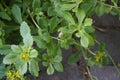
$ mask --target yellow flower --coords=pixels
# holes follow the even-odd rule
[[[100,52],[96,55],[95,60],[96,58],[96,62],[99,62],[102,58],[104,55],[102,52]]]
[[[14,75],[15,77],[20,78],[21,77],[18,71],[14,71]]]
[[[20,80],[25,80],[21,75]]]
[[[9,79],[11,80],[15,80],[15,77],[14,76]]]
[[[29,53],[21,53],[20,58],[25,61],[29,61]]]
[[[7,74],[7,78],[11,78],[12,76],[12,72],[10,70]]]
[[[24,80],[23,76],[20,75],[18,71],[9,71],[7,74],[7,78],[10,80],[17,80],[15,79],[20,80]]]

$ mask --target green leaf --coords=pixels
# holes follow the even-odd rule
[[[20,47],[16,45],[11,45],[11,47],[12,51],[16,53],[20,53],[21,51]]]
[[[108,58],[107,57],[103,57],[102,60],[102,64],[105,65],[103,64],[108,64],[109,62]]]
[[[76,13],[77,18],[78,20],[78,22],[80,25],[83,21],[86,15],[84,10],[82,9],[78,9]]]
[[[47,33],[43,33],[41,37],[42,39],[48,43],[50,42],[51,38],[50,39],[50,34],[46,32]]]
[[[33,44],[33,39],[31,35],[29,34],[28,34],[23,38],[23,42],[27,48],[31,47]]]
[[[62,56],[58,55],[56,57],[55,55],[54,62],[61,62],[62,60]]]
[[[46,17],[40,17],[38,25],[39,24],[41,27],[46,28],[47,28],[48,25],[48,21]]]
[[[78,52],[73,54],[69,57],[68,62],[70,64],[72,64],[78,61],[80,57],[80,52],[78,50]]]
[[[37,50],[33,49],[32,51],[31,49],[30,56],[29,57],[33,58],[38,56],[38,54]]]
[[[58,24],[59,19],[57,17],[53,17],[49,22],[50,26],[50,31],[53,32],[54,31]]]
[[[0,46],[4,45],[3,44],[3,42],[1,38],[0,39]]]
[[[87,65],[90,66],[94,66],[95,64],[95,60],[93,58],[89,58],[91,59],[88,59]]]
[[[105,44],[102,42],[101,42],[98,47],[99,52],[100,51],[104,51],[105,49]]]
[[[42,65],[46,67],[50,64],[47,62],[42,62]]]
[[[27,48],[32,46],[33,44],[33,39],[30,33],[30,29],[26,22],[22,22],[20,28],[20,33],[23,38],[23,41],[24,43]]]
[[[13,54],[9,53],[11,54],[6,55],[3,60],[3,63],[6,64],[11,64],[16,62],[17,60],[17,55]]]
[[[51,7],[49,7],[47,11],[48,16],[56,16],[56,13],[53,6]]]
[[[75,22],[73,16],[72,17],[71,13],[67,12],[63,12],[65,13],[62,15],[66,21],[67,21],[69,25],[75,25]]]
[[[85,15],[89,16],[92,16],[94,13],[95,8],[98,1],[96,0],[85,0],[84,4],[80,4],[80,7],[86,11],[84,12],[88,14]]]
[[[35,9],[40,7],[40,2],[42,1],[38,0],[33,0],[32,5],[33,10],[35,10]]]
[[[11,19],[7,13],[5,12],[0,12],[0,18],[10,21]]]
[[[94,46],[94,39],[90,34],[86,33],[83,34],[88,38],[89,42],[90,47],[91,46]]]
[[[89,42],[88,38],[84,35],[82,35],[81,38],[80,43],[81,41],[81,45],[85,48],[87,48],[89,44]]]
[[[88,18],[86,18],[84,22],[84,26],[91,26],[92,24],[92,19]]]
[[[0,46],[0,54],[2,55],[6,55],[10,53],[11,51],[11,46],[7,45],[2,45],[4,46]]]
[[[54,69],[52,65],[53,64],[50,64],[47,69],[47,73],[48,75],[52,75],[54,73]]]
[[[60,63],[55,63],[53,64],[55,69],[59,72],[63,72],[63,65]]]
[[[24,13],[27,9],[29,6],[29,4],[30,6],[33,1],[34,0],[24,0],[22,1],[21,1],[23,6],[22,7],[22,13]]]
[[[34,36],[33,38],[35,42],[36,42],[38,47],[41,48],[46,48],[46,43],[42,38],[41,40],[40,36]]]
[[[27,62],[21,62],[18,68],[19,73],[22,75],[24,75],[27,71]]]
[[[42,56],[43,61],[44,60],[47,60],[48,59],[48,55],[44,53]]]
[[[7,69],[3,63],[1,66],[0,64],[0,79],[2,80],[4,76],[5,78],[7,70]]]
[[[75,2],[74,4],[62,4],[61,7],[62,10],[71,10],[76,6]]]
[[[88,33],[94,33],[95,29],[94,30],[93,26],[84,26],[85,31]]]
[[[105,6],[103,3],[102,3],[98,4],[98,5],[95,10],[95,11],[98,16],[102,16],[103,14],[108,13],[111,11],[112,7]]]
[[[114,6],[117,6],[118,0],[110,0],[113,2]]]
[[[74,35],[79,38],[81,37],[81,31],[79,31]]]
[[[21,11],[21,10],[18,5],[14,4],[12,7],[12,11],[13,15],[19,24],[23,23],[22,22]]]
[[[25,21],[21,23],[20,29],[20,33],[23,38],[26,37],[27,34],[30,34],[30,29],[27,23]]]
[[[39,70],[38,62],[37,62],[33,60],[30,62],[29,63],[29,70],[32,75],[38,77],[39,73],[38,74]]]

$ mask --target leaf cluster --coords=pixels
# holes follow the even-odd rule
[[[68,49],[72,46],[76,46],[75,47],[78,51],[70,56],[68,62],[70,64],[71,64],[78,61],[80,57],[81,53],[82,53],[88,64],[88,66],[92,66],[96,65],[100,66],[108,62],[107,60],[107,56],[105,51],[105,47],[101,43],[98,50],[94,52],[93,52],[89,49],[95,45],[96,36],[95,38],[95,30],[93,26],[92,25],[93,21],[90,17],[95,13],[99,16],[110,13],[110,14],[115,15],[119,15],[120,11],[120,7],[118,5],[118,0],[110,0],[112,1],[106,0],[0,0],[0,53],[1,57],[0,74],[1,72],[0,79],[1,79],[5,76],[7,72],[16,70],[23,76],[28,72],[29,72],[34,76],[38,77],[40,69],[38,64],[42,64],[46,69],[47,74],[49,75],[54,74],[55,70],[59,72],[63,72],[62,57],[62,49]],[[91,53],[92,55],[90,58],[87,53]]]

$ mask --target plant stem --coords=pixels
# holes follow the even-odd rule
[[[50,37],[56,40],[62,40],[55,37],[52,36]]]
[[[97,55],[95,53],[88,48],[87,47],[88,52],[89,52],[93,55]]]
[[[30,13],[30,16],[32,20],[38,29],[40,29],[39,25],[38,25],[31,15]]]
[[[92,75],[89,68],[88,69],[88,65],[86,68],[89,76],[90,78],[90,80],[93,80]]]
[[[120,72],[115,62],[112,57],[108,52],[106,49],[106,51],[107,53],[114,66],[120,76]]]

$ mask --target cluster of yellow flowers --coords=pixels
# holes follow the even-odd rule
[[[21,59],[25,61],[29,61],[29,53],[21,53],[20,58]]]
[[[26,80],[23,78],[24,77],[20,75],[18,71],[8,71],[7,74],[7,78],[11,80]]]
[[[31,49],[32,48],[29,48],[23,47],[23,51],[20,55],[20,59],[25,61],[29,61],[29,56]]]
[[[99,53],[95,56],[96,62],[99,62],[103,57],[104,56],[103,52],[97,52]]]

